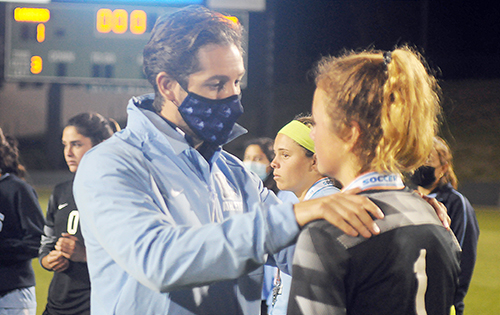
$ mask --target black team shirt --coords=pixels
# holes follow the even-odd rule
[[[90,314],[90,281],[88,272],[87,263],[70,261],[69,268],[61,272],[55,272],[49,288],[48,297],[45,314],[58,314],[62,315],[81,314]],[[73,180],[69,180],[56,186],[49,200],[48,208],[46,218],[46,225],[44,229],[45,234],[42,238],[42,244],[40,248],[39,261],[55,249],[55,245],[62,233],[68,233],[76,236],[83,245],[84,241],[81,231],[79,221],[79,214],[73,196],[72,190]]]
[[[361,193],[370,198],[385,214],[385,219],[375,221],[381,229],[381,233],[368,239],[348,236],[337,228],[323,220],[315,221],[307,225],[300,235],[294,256],[292,285],[287,314],[328,314],[413,315],[448,315],[458,282],[460,249],[451,231],[445,229],[430,205],[412,191],[404,190],[390,190],[366,191]]]

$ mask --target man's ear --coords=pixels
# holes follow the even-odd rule
[[[179,87],[179,83],[165,72],[160,72],[156,77],[156,82],[158,89],[159,92],[165,100],[168,100],[177,104],[178,100],[176,98],[176,92],[175,92]]]

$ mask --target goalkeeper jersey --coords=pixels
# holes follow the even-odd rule
[[[323,220],[313,222],[307,225],[300,235],[296,248],[294,259],[292,286],[288,309],[288,314],[330,314],[411,315],[434,315],[449,314],[457,285],[460,249],[452,232],[444,228],[432,207],[420,197],[407,189],[398,190],[369,190],[361,193],[370,198],[385,214],[385,219],[376,221],[381,230],[381,234],[368,238],[347,236],[342,231]]]

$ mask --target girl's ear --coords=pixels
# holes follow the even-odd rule
[[[350,128],[346,128],[346,136],[344,139],[347,145],[348,151],[351,151],[355,146],[359,138],[361,133],[359,123],[355,121],[351,121],[351,126]]]
[[[311,170],[313,170],[317,172],[318,172],[318,166],[316,154],[314,154],[311,159]]]

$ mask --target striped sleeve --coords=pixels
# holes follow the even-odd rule
[[[325,314],[340,315],[346,314],[346,289],[344,286],[344,278],[347,271],[348,253],[339,242],[333,241],[342,233],[332,225],[325,228],[326,221],[316,221],[306,227],[299,237],[294,258],[293,269],[292,287],[288,307],[288,314],[296,315],[301,314]]]

